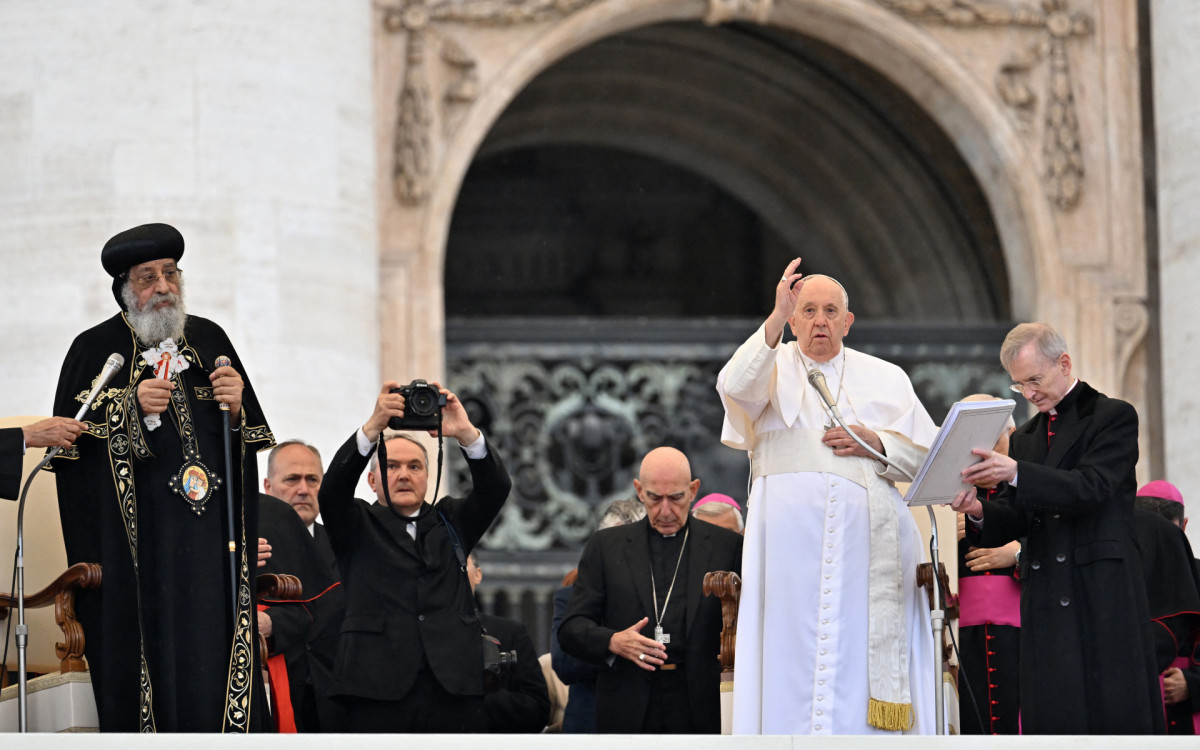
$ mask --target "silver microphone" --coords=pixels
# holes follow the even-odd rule
[[[111,379],[125,364],[125,358],[120,353],[113,353],[107,360],[95,384],[86,399],[84,403],[75,416],[75,420],[81,420],[101,391]]]
[[[835,421],[840,425],[843,421],[835,401],[827,386],[823,373],[816,369],[809,369],[807,372],[807,379],[814,387],[822,399],[829,408],[835,417]]]

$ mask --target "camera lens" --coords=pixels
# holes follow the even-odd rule
[[[429,388],[421,388],[415,390],[411,395],[408,405],[410,414],[421,416],[429,416],[435,414],[438,409],[438,404],[437,393]]]

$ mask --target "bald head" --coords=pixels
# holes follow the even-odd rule
[[[690,464],[686,456],[680,451],[671,447],[661,447],[651,450],[643,459],[639,471],[639,478],[645,481],[651,477],[681,476],[685,482],[691,480]]]
[[[690,465],[686,456],[675,448],[661,447],[649,452],[642,461],[638,478],[634,480],[634,486],[639,498],[645,506],[650,525],[663,535],[671,535],[682,529],[686,522],[689,509],[700,484],[699,479],[692,479]]]

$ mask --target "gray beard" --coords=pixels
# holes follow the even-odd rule
[[[141,310],[137,306],[137,297],[128,283],[122,289],[122,298],[126,305],[126,317],[140,342],[149,346],[154,346],[169,338],[179,341],[183,335],[187,315],[183,295],[182,281],[179,294],[158,294],[150,298]],[[154,304],[168,299],[172,304],[160,309],[154,309]]]

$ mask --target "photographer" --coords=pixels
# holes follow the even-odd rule
[[[346,599],[346,614],[336,660],[333,692],[347,707],[346,728],[352,732],[419,732],[448,733],[485,731],[482,630],[477,618],[470,585],[453,548],[452,535],[456,531],[464,554],[470,552],[498,514],[512,484],[498,457],[471,422],[458,398],[447,390],[417,382],[403,389],[391,381],[384,384],[370,419],[336,452],[319,490],[319,505],[342,573]],[[374,505],[353,497],[354,488],[389,420],[402,417],[399,429],[428,429],[429,422],[404,419],[406,402],[427,404],[431,391],[445,397],[440,420],[443,435],[457,440],[468,460],[473,488],[466,498],[444,498],[434,506],[425,501],[429,475],[428,457],[424,447],[406,434],[389,435],[385,440],[386,462],[373,461],[368,483],[379,499]]]

